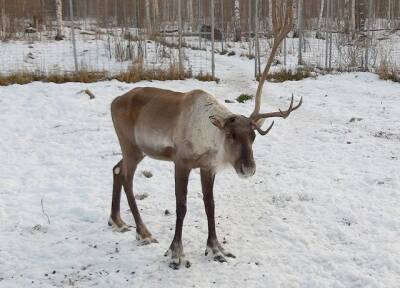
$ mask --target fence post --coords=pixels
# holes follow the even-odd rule
[[[212,77],[214,80],[215,76],[215,63],[214,46],[214,39],[215,35],[214,34],[215,25],[214,20],[214,8],[215,8],[214,4],[214,0],[212,0],[210,1],[211,7],[211,11],[210,9],[211,17],[211,51]]]
[[[303,63],[302,55],[303,37],[303,0],[299,0],[297,9],[298,13],[298,31],[299,35],[298,52],[298,65],[302,65]]]
[[[371,43],[372,39],[371,40],[371,35],[372,11],[372,1],[374,0],[369,0],[368,5],[368,25],[366,29],[368,29],[367,34],[366,44],[365,59],[365,66],[364,70],[367,71],[368,71],[369,53],[369,47]]]
[[[181,4],[181,0],[178,0],[178,41],[179,49],[178,53],[179,61],[179,70],[181,74],[183,71],[182,52],[182,21]]]
[[[69,0],[70,12],[71,27],[71,31],[73,47],[73,52],[75,68],[75,72],[78,72],[78,67],[77,52],[76,47],[75,30],[74,18],[73,9],[73,0]]]

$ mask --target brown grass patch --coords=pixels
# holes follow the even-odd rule
[[[311,77],[315,77],[315,75],[310,67],[299,67],[294,70],[289,69],[285,69],[275,72],[268,74],[267,79],[268,81],[275,82],[296,81],[302,80],[302,79]]]
[[[190,72],[184,71],[179,71],[181,70],[175,66],[177,65],[172,65],[166,69],[147,69],[140,65],[134,65],[126,71],[111,77],[112,79],[116,79],[122,82],[132,83],[142,81],[142,80],[147,81],[158,80],[162,81],[171,80],[183,80],[192,76]]]
[[[396,70],[395,68],[389,66],[387,63],[383,62],[384,63],[381,63],[376,72],[381,80],[390,80],[394,82],[399,82],[400,84],[400,70]]]
[[[25,72],[18,72],[13,74],[7,75],[0,75],[0,86],[5,86],[15,84],[25,84],[30,83],[35,81],[50,82],[58,83],[75,82],[89,83],[94,82],[101,81],[107,79],[107,72],[92,72],[82,71],[71,73],[49,73],[49,74],[33,72]]]
[[[183,80],[192,77],[201,81],[215,81],[218,83],[219,79],[207,74],[200,74],[193,77],[192,73],[189,71],[181,71],[176,65],[172,65],[166,69],[151,69],[145,68],[140,64],[131,66],[128,70],[115,75],[111,75],[104,71],[92,72],[80,71],[76,73],[75,72],[67,73],[51,73],[47,74],[43,73],[27,72],[19,72],[8,75],[0,75],[0,86],[5,86],[15,84],[27,84],[35,81],[59,83],[73,82],[90,83],[107,80],[115,79],[122,82],[131,83],[142,81],[148,81],[157,80],[161,81],[172,80]]]
[[[194,78],[200,81],[206,82],[209,81],[216,81],[214,82],[219,83],[220,79],[216,77],[214,77],[210,74],[206,73],[208,74],[199,73],[201,74],[196,75]]]

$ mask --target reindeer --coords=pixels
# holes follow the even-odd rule
[[[249,117],[235,114],[219,103],[215,97],[202,90],[195,90],[185,93],[149,87],[136,88],[117,98],[111,103],[111,113],[114,126],[122,151],[122,158],[113,169],[113,194],[109,224],[122,231],[129,229],[120,216],[120,202],[122,185],[136,224],[137,239],[143,244],[155,243],[157,242],[145,225],[140,215],[132,189],[133,176],[138,165],[145,156],[160,160],[173,161],[175,169],[176,222],[174,238],[165,256],[171,255],[170,267],[177,270],[182,264],[190,268],[190,262],[185,259],[182,242],[182,227],[186,211],[187,188],[189,175],[192,169],[200,168],[202,191],[208,223],[208,236],[205,255],[211,254],[216,261],[226,262],[226,257],[236,257],[223,248],[217,238],[215,226],[213,188],[216,173],[225,166],[232,166],[239,177],[248,177],[254,175],[256,168],[252,147],[256,136],[255,131],[264,136],[271,130],[274,122],[264,131],[261,127],[266,118],[277,117],[286,118],[302,104],[302,98],[297,105],[293,107],[293,94],[288,110],[260,114],[262,88],[279,45],[292,28],[292,9],[277,8],[276,0],[273,3],[273,21],[274,43],[257,89],[254,110]],[[287,7],[291,7],[293,1],[289,0]]]

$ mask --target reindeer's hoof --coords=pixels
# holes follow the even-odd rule
[[[141,246],[148,245],[152,243],[158,243],[158,240],[154,238],[150,235],[149,235],[145,237],[144,237],[137,233],[136,236],[137,241],[139,241],[139,244],[137,245]]]
[[[170,264],[169,262],[169,267],[174,270],[176,270],[180,269],[181,265],[183,265],[183,263],[186,268],[190,268],[191,266],[191,262],[187,260],[171,260]]]
[[[217,243],[212,246],[212,247],[208,245],[205,251],[205,256],[208,256],[210,253],[210,256],[213,256],[213,260],[221,263],[226,262],[227,262],[226,258],[224,256],[232,258],[236,258],[236,256],[231,253],[227,251],[218,243]]]
[[[215,256],[214,257],[214,261],[222,263],[224,262],[228,262],[227,261],[225,257],[221,255],[217,255]]]
[[[112,227],[115,231],[123,233],[124,232],[131,231],[130,226],[128,226],[125,222],[120,219],[116,222],[110,217],[108,221],[108,225]]]
[[[171,260],[169,264],[169,267],[175,270],[181,269],[179,268],[182,266],[186,266],[184,267],[189,268],[191,267],[191,263],[189,260],[185,259],[185,256],[181,250],[174,250],[174,252],[171,248],[167,250],[164,255],[166,257],[170,255],[171,255]]]

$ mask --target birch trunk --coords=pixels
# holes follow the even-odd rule
[[[153,9],[153,24],[158,27],[159,27],[160,22],[159,19],[159,9],[158,0],[154,0],[152,1]]]
[[[150,34],[152,30],[151,23],[150,6],[150,0],[145,0],[145,3],[146,25],[147,32],[150,32]]]
[[[350,13],[349,0],[345,0],[344,13],[344,21],[345,33],[349,33],[350,27],[350,19],[349,15]]]
[[[235,41],[239,41],[241,37],[241,33],[240,8],[240,0],[234,0],[234,23],[235,37]]]
[[[298,0],[294,0],[293,3],[293,21],[294,25],[293,34],[293,38],[297,38],[298,36],[298,11]]]
[[[187,2],[188,6],[187,7],[188,11],[188,15],[190,26],[193,32],[193,25],[194,27],[193,18],[193,0],[188,0]]]
[[[57,33],[55,37],[56,40],[61,40],[64,38],[63,31],[62,11],[62,1],[60,0],[55,0],[56,8],[56,19],[57,25],[56,30],[57,28]]]
[[[356,31],[355,30],[356,25],[355,8],[356,4],[355,6],[355,0],[351,0],[351,27],[350,27],[352,32]]]
[[[268,28],[272,33],[272,0],[268,0]]]
[[[322,20],[323,14],[325,7],[325,0],[321,0],[321,3],[319,15],[318,19],[317,26],[316,38],[319,39],[325,39],[323,35],[322,28]]]
[[[2,7],[1,15],[2,21],[2,36],[5,37],[6,31],[6,19],[5,6],[6,8],[5,0],[3,0],[2,3],[3,4]]]

